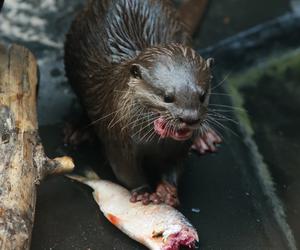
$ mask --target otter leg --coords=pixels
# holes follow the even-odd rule
[[[189,31],[191,35],[193,35],[198,27],[199,27],[201,19],[202,19],[205,12],[207,6],[208,0],[184,0],[179,9],[179,12],[181,19],[188,28]]]
[[[162,202],[157,195],[153,194],[153,192],[148,184],[147,179],[139,161],[133,150],[128,148],[127,150],[119,148],[117,144],[110,143],[106,148],[109,161],[114,173],[117,178],[123,185],[131,190],[131,196],[130,201],[134,203],[137,202],[141,202],[146,205],[152,202],[158,204]]]
[[[193,145],[192,145],[191,149],[199,153],[200,154],[204,154],[207,152],[216,152],[217,150],[217,145],[221,143],[222,141],[222,139],[220,137],[214,130],[210,129],[209,130],[205,132],[202,136],[197,137],[194,141]]]
[[[177,162],[175,166],[169,166],[169,171],[163,174],[162,177],[161,181],[157,183],[156,190],[156,194],[160,199],[162,202],[170,206],[176,207],[180,204],[178,196],[177,188],[178,180],[182,172],[183,168],[183,163],[181,162]]]

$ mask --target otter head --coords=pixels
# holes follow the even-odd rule
[[[136,103],[140,108],[141,111],[139,116],[144,115],[144,120],[146,119],[148,123],[144,121],[144,126],[148,126],[142,134],[146,133],[151,134],[150,129],[163,138],[169,137],[179,141],[188,140],[196,130],[200,131],[204,123],[207,116],[208,105],[210,93],[210,85],[212,77],[211,70],[213,59],[209,59],[205,60],[191,48],[176,44],[172,44],[166,46],[149,48],[144,51],[135,59],[131,62],[129,72],[130,72],[129,85]],[[136,117],[137,120],[142,118]]]

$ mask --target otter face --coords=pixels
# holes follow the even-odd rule
[[[136,102],[147,109],[147,110],[156,114],[153,118],[153,127],[155,132],[161,137],[169,137],[180,141],[189,139],[195,130],[199,130],[203,124],[207,116],[208,105],[210,93],[211,71],[213,59],[203,60],[193,49],[178,45],[173,45],[166,47],[150,49],[141,55],[136,62],[132,64],[130,69],[131,77],[129,84],[133,89]]]

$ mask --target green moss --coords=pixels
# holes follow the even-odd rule
[[[295,71],[298,75],[300,80],[300,49],[294,51],[279,57],[273,57],[267,61],[256,66],[246,71],[236,75],[228,79],[228,83],[238,88],[242,86],[249,85],[255,86],[259,79],[265,76],[272,76],[278,78],[278,80],[285,81],[287,72],[291,69],[295,69]]]
[[[241,89],[247,87],[251,87],[255,88],[260,83],[263,81],[267,82],[274,81],[279,84],[285,84],[284,88],[291,94],[289,95],[300,96],[300,88],[298,82],[300,79],[300,49],[287,53],[282,56],[273,57],[264,62],[259,64],[244,72],[240,73],[228,78],[227,83],[227,89],[228,93],[232,96],[233,106],[244,109],[245,108],[244,101],[244,96],[245,92],[242,92]],[[248,134],[253,135],[254,131],[252,126],[251,121],[246,111],[245,112],[235,111],[236,115],[245,129]]]

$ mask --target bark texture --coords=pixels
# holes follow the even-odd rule
[[[53,160],[48,159],[45,155],[38,134],[38,129],[36,109],[37,85],[37,65],[34,57],[29,50],[21,46],[13,45],[8,49],[0,45],[0,249],[10,250],[29,249],[35,209],[37,183],[47,175],[52,174],[68,172],[72,170],[74,166],[72,160],[67,157],[57,158]]]

